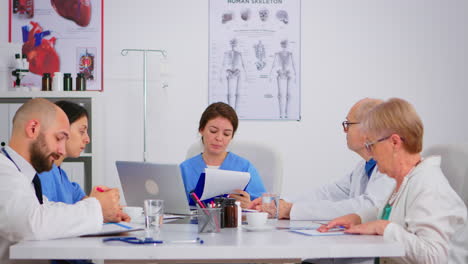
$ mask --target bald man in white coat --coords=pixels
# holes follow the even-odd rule
[[[13,120],[13,127],[12,136],[8,146],[1,149],[0,162],[0,263],[15,263],[9,259],[9,247],[16,242],[23,240],[41,240],[75,236],[96,232],[102,228],[103,221],[119,221],[120,217],[119,194],[117,189],[107,189],[103,192],[92,191],[89,197],[73,205],[61,203],[49,202],[42,192],[39,178],[36,174],[50,169],[54,161],[64,154],[65,143],[69,135],[69,122],[67,117],[61,109],[45,99],[38,98],[26,102],[17,112]]]

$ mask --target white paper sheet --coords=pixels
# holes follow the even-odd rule
[[[250,180],[250,173],[246,172],[231,171],[227,170],[211,169],[208,168],[204,170],[206,174],[205,179],[205,184],[203,194],[200,198],[202,200],[208,199],[217,196],[225,194],[232,193],[235,189],[239,189],[243,190],[246,186]]]
[[[102,236],[117,235],[122,233],[135,231],[144,230],[144,226],[137,224],[129,223],[125,222],[122,222],[118,223],[104,223],[100,232],[83,235],[82,236],[82,237],[93,236]]]

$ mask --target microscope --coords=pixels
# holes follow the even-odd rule
[[[22,59],[19,53],[18,53],[16,54],[15,55],[15,68],[12,72],[12,75],[16,78],[14,82],[14,87],[17,88],[21,88],[21,80],[28,74],[29,70],[29,63],[28,63],[26,58],[26,54],[23,54]]]

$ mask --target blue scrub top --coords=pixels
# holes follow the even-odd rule
[[[223,170],[229,170],[243,172],[249,172],[251,177],[249,182],[244,190],[250,195],[252,200],[261,196],[266,190],[262,181],[255,167],[248,160],[237,155],[231,152],[228,152],[227,156],[219,168]],[[194,190],[202,173],[204,173],[207,166],[203,159],[201,153],[183,162],[180,166],[185,187],[187,198],[190,203],[189,193]]]
[[[51,170],[47,172],[40,173],[39,176],[41,181],[42,189],[42,193],[47,197],[49,201],[57,202],[61,202],[69,204],[73,204],[81,200],[86,196],[83,190],[80,185],[75,182],[70,182],[66,172],[59,167],[54,164]]]

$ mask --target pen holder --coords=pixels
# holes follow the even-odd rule
[[[221,220],[220,216],[221,212],[221,208],[198,208],[198,232],[201,233],[215,233],[220,232],[221,224]]]

